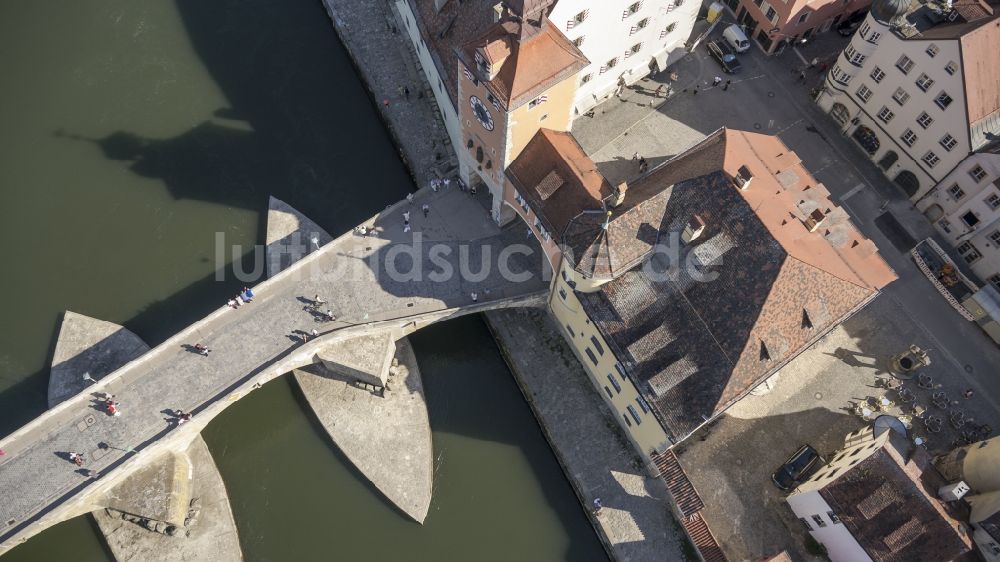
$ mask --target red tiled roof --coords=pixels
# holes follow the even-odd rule
[[[602,210],[602,200],[610,195],[612,190],[610,185],[570,133],[541,129],[506,170],[506,175],[517,190],[529,203],[531,209],[556,240],[571,220],[583,210]]]
[[[914,560],[952,561],[974,550],[970,535],[962,522],[967,519],[968,514],[963,502],[954,502],[950,505],[937,499],[937,490],[947,482],[933,467],[928,453],[921,448],[913,448],[905,439],[887,440],[871,456],[853,466],[818,491],[831,507],[858,543],[875,562],[910,562]]]
[[[597,325],[648,401],[654,404],[661,422],[677,441],[726,408],[871,299],[896,276],[872,246],[829,199],[826,191],[802,168],[796,155],[770,136],[723,130],[634,183],[606,226],[601,213],[577,214],[561,237],[564,255],[577,269],[599,277],[614,276],[598,292],[577,294],[590,318]],[[679,244],[675,237],[695,215],[706,221],[702,235],[690,244]],[[740,191],[731,179],[742,167],[754,174],[749,188]],[[817,208],[824,218],[819,229],[811,233],[804,222]],[[649,253],[658,242],[673,251]],[[582,211],[577,207],[563,216]]]
[[[458,57],[469,69],[485,82],[487,88],[510,110],[526,103],[557,83],[574,74],[590,63],[585,57],[547,18],[540,32],[523,40],[517,40],[521,24],[513,19],[505,19],[489,28],[484,34],[467,43],[458,50]],[[495,76],[491,81],[479,74],[474,63],[474,54],[477,49],[484,49],[499,41],[504,41],[510,45],[510,55],[505,58],[500,69],[494,70]]]

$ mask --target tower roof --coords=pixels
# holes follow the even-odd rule
[[[911,0],[875,0],[872,4],[870,11],[873,17],[878,21],[887,25],[900,18],[908,12],[910,6]]]

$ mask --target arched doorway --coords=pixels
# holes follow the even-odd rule
[[[912,172],[904,170],[895,176],[894,183],[904,190],[908,197],[913,197],[918,192],[920,185],[919,181],[915,175]]]
[[[863,125],[857,127],[852,134],[852,138],[870,155],[874,155],[878,150],[880,146],[880,142],[876,134],[869,128]]]
[[[888,170],[898,159],[898,154],[894,151],[890,150],[878,161],[878,166],[884,170]]]
[[[924,211],[925,216],[929,222],[934,223],[941,219],[944,214],[943,208],[937,204],[933,204]]]
[[[842,126],[846,124],[850,117],[848,108],[844,104],[838,103],[834,103],[830,110],[830,114],[837,123]]]

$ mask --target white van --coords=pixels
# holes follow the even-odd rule
[[[727,43],[736,51],[740,53],[747,51],[750,47],[750,43],[743,31],[737,24],[731,24],[723,31],[723,36]]]

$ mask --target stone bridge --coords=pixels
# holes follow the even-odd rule
[[[318,363],[342,374],[359,370],[350,357],[372,348],[374,371],[385,371],[381,348],[431,323],[495,308],[543,305],[548,283],[542,251],[521,225],[498,229],[475,197],[452,188],[436,193],[426,189],[392,206],[360,226],[378,235],[362,235],[357,229],[334,240],[302,216],[273,199],[268,231],[270,278],[254,287],[254,300],[235,309],[222,302],[217,310],[151,350],[125,330],[85,328],[75,336],[65,319],[62,335],[88,344],[58,343],[50,391],[50,409],[0,442],[0,498],[0,554],[51,525],[85,513],[113,506],[132,474],[192,470],[182,458],[163,469],[164,461],[200,441],[199,432],[228,406],[278,376]],[[321,295],[337,320],[328,322],[309,306],[315,294]],[[120,404],[121,415],[107,416],[99,397],[110,392]],[[308,253],[300,259],[275,260],[302,238]],[[69,452],[83,453],[87,461],[81,471],[67,460]],[[170,413],[178,410],[193,413],[192,421],[180,425]],[[229,271],[219,271],[237,294],[241,285]],[[212,350],[204,357],[190,347],[199,342]],[[407,513],[422,521],[426,506],[421,514]],[[81,368],[95,381],[83,379]]]

